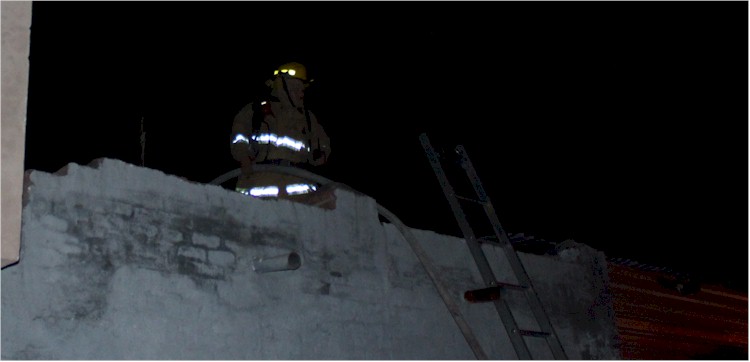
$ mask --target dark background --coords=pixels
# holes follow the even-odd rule
[[[141,121],[146,133],[145,166],[205,184],[238,166],[229,153],[229,135],[234,115],[264,89],[263,82],[281,62],[301,61],[314,79],[306,101],[332,138],[332,158],[317,173],[368,194],[410,226],[460,236],[460,232],[417,137],[426,131],[435,146],[450,152],[454,145],[464,144],[506,230],[556,242],[572,238],[614,256],[668,268],[747,291],[748,259],[748,2],[283,2],[33,2],[25,168],[53,172],[71,162],[84,164],[103,156],[141,165]]]

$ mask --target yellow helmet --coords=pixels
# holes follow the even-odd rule
[[[299,63],[295,62],[289,62],[291,63],[286,63],[278,67],[274,72],[274,76],[275,76],[281,73],[286,74],[294,78],[300,79],[307,82],[307,77],[306,70],[305,66]]]

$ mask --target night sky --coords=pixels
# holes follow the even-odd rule
[[[747,290],[748,257],[748,2],[59,2],[33,3],[25,168],[53,172],[71,162],[83,164],[104,156],[141,166],[141,121],[146,133],[145,166],[205,184],[238,166],[230,155],[228,143],[233,116],[264,89],[263,83],[279,63],[301,61],[315,80],[305,99],[332,139],[331,162],[316,172],[370,195],[409,226],[459,236],[460,232],[417,137],[426,131],[435,146],[450,151],[456,144],[465,146],[506,230],[552,241],[572,239],[616,256],[692,274],[704,280]]]

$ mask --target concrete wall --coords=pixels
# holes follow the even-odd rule
[[[21,203],[24,168],[24,154],[29,61],[31,12],[32,2],[1,1],[0,6],[0,21],[2,33],[1,57],[0,62],[2,71],[0,106],[2,149],[1,154],[2,176],[0,193],[2,197],[1,235],[2,243],[0,250],[3,267],[18,260],[21,226]]]
[[[394,225],[379,222],[375,199],[337,189],[337,209],[326,210],[281,200],[257,200],[215,186],[192,183],[164,173],[104,158],[86,166],[70,164],[56,174],[28,171],[25,198],[21,262],[2,270],[2,359],[475,359],[471,351],[415,255]],[[548,311],[570,359],[618,359],[603,254],[579,245],[554,256],[520,255]],[[447,282],[487,354],[494,359],[515,359],[515,354],[492,304],[468,304],[462,300],[463,291],[481,287],[480,276],[462,239],[422,230],[413,230]],[[295,270],[260,274],[254,271],[258,259],[293,252],[300,254],[301,266]],[[534,329],[529,312],[523,308],[522,299],[509,295],[509,301],[522,328]],[[527,337],[534,358],[552,359],[544,341]],[[499,253],[492,267],[513,275]]]

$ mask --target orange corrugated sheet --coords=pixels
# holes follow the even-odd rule
[[[666,273],[655,271],[645,271],[638,268],[609,263],[609,276],[616,324],[619,334],[621,354],[624,359],[646,359],[651,360],[678,359],[682,360],[702,358],[717,359],[742,359],[742,354],[747,360],[748,346],[748,302],[747,295],[718,286],[702,285],[700,291],[694,294],[682,295],[676,290],[665,288],[657,280],[665,277]]]

